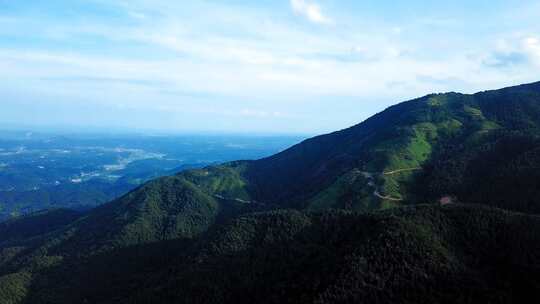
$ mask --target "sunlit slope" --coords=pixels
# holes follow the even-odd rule
[[[229,213],[280,208],[305,208],[317,210],[336,208],[359,210],[374,210],[416,203],[436,203],[445,196],[453,201],[487,204],[525,212],[539,212],[540,178],[539,169],[540,84],[532,84],[469,95],[453,93],[431,95],[396,105],[351,128],[310,139],[274,156],[256,161],[239,161],[197,170],[186,171],[174,176],[153,181],[122,198],[96,210],[78,222],[76,230],[88,234],[73,239],[94,244],[100,239],[107,239],[107,245],[118,243],[122,245],[174,238],[193,238],[208,230],[221,217],[226,217]]]
[[[507,208],[525,211],[539,211],[533,206],[523,208],[525,197],[537,194],[534,189],[539,189],[536,168],[540,165],[537,155],[540,120],[540,85],[537,83],[470,95],[452,93],[431,95],[396,105],[351,128],[310,139],[290,149],[266,159],[250,163],[245,175],[250,182],[252,193],[255,199],[294,207],[371,209],[386,208],[413,202],[435,202],[446,196],[469,202],[470,191],[461,189],[466,186],[476,190],[476,198],[471,201],[492,205],[492,199],[502,195],[505,201],[497,204]],[[514,165],[492,159],[485,162],[488,167],[469,172],[483,153],[499,154]],[[496,189],[487,189],[486,180],[498,179],[502,186]],[[510,182],[526,195],[510,195]],[[505,142],[513,142],[513,151],[503,148]],[[506,149],[503,154],[495,149]],[[503,176],[514,176],[510,180]]]
[[[359,210],[383,209],[411,203],[437,202],[442,198],[476,203],[491,204],[510,209],[529,212],[540,212],[540,205],[528,198],[539,194],[538,160],[540,115],[540,84],[526,85],[468,95],[455,93],[435,94],[398,104],[353,127],[333,133],[309,139],[274,156],[256,161],[230,163],[225,165],[187,172],[179,175],[213,199],[262,204],[272,206],[315,209],[340,208]],[[488,155],[499,155],[499,160]],[[499,187],[488,187],[495,182]],[[519,189],[516,194],[511,188]]]

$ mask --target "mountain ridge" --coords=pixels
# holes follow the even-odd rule
[[[288,299],[309,303],[346,303],[348,299],[369,299],[373,302],[453,302],[451,295],[463,287],[467,291],[462,300],[502,302],[520,299],[521,285],[540,289],[540,252],[536,229],[529,231],[525,222],[536,228],[540,209],[540,107],[540,82],[468,95],[456,93],[432,94],[395,105],[352,127],[312,138],[270,157],[254,161],[237,161],[189,171],[151,181],[120,198],[88,212],[56,221],[53,214],[10,223],[22,230],[17,234],[0,226],[0,293],[15,303],[66,303],[86,301],[98,303],[163,301],[230,302],[246,287],[246,302],[262,295],[268,304]],[[110,294],[104,285],[87,277],[88,272],[121,289],[121,295]],[[499,262],[507,266],[503,271],[513,278],[506,288],[496,267]],[[285,288],[283,284],[292,284],[286,293],[256,283],[253,278]],[[412,278],[400,266],[399,258],[410,262]],[[504,239],[507,255],[499,255],[498,236]],[[376,284],[388,284],[390,297],[380,293]],[[528,282],[522,282],[517,273],[527,268]],[[392,259],[385,261],[375,257],[379,249]],[[386,275],[389,270],[400,273],[396,282]],[[203,291],[208,288],[206,301],[193,297]],[[429,288],[403,282],[419,279]],[[524,234],[513,241],[506,230]],[[323,242],[324,236],[340,240],[337,244]],[[433,260],[424,261],[423,252],[433,253]],[[64,278],[73,270],[76,279],[72,282]],[[477,291],[483,288],[495,293],[492,297]],[[374,255],[362,258],[362,247]],[[327,267],[332,275],[326,280],[322,274]],[[392,246],[377,238],[384,234]],[[302,273],[302,260],[310,266]],[[368,269],[368,278],[357,269]],[[207,278],[214,270],[218,275],[213,279]],[[242,268],[246,262],[255,272]],[[180,286],[186,297],[174,290]],[[455,281],[442,278],[449,273]],[[335,264],[324,264],[325,259],[333,260]],[[186,262],[178,261],[176,256],[187,258]],[[482,256],[490,257],[485,263],[480,261]],[[134,286],[141,289],[130,296]],[[232,280],[240,285],[232,286],[227,282]],[[164,292],[157,294],[151,285]],[[519,253],[520,245],[528,250]],[[279,261],[281,253],[288,259]]]

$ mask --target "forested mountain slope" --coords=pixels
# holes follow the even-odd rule
[[[310,139],[271,157],[255,161],[240,161],[189,171],[152,181],[116,200],[83,214],[56,211],[8,222],[0,227],[0,297],[8,303],[123,303],[130,300],[134,303],[210,302],[230,302],[239,298],[254,302],[330,303],[366,299],[369,303],[498,302],[518,301],[525,295],[538,295],[540,275],[539,226],[536,213],[540,212],[540,82],[511,88],[468,95],[453,93],[431,95],[396,105],[351,128]],[[482,204],[530,214],[519,214],[467,204]],[[371,214],[355,212],[377,211]],[[441,201],[449,206],[439,207]]]
[[[66,255],[60,250],[55,254],[63,255],[39,270],[25,270],[0,276],[0,286],[3,297],[10,296],[14,303],[339,303],[363,302],[370,303],[510,303],[526,301],[540,297],[540,217],[493,209],[456,204],[442,207],[430,205],[406,207],[366,214],[343,211],[309,212],[286,210],[245,214],[195,240],[178,239],[119,248],[82,257]],[[35,255],[31,264],[46,260]]]
[[[469,95],[455,93],[431,95],[396,105],[351,128],[310,139],[280,154],[252,163],[245,174],[253,184],[253,193],[257,200],[290,203],[294,206],[323,208],[332,207],[348,207],[362,210],[393,206],[406,202],[434,201],[446,196],[454,196],[461,200],[471,202],[466,186],[475,188],[476,195],[472,202],[491,204],[496,197],[499,205],[512,209],[537,212],[540,207],[528,199],[540,188],[537,169],[540,165],[538,158],[540,117],[540,83]],[[493,182],[502,183],[501,187],[486,187],[486,181],[498,176],[514,185],[507,184],[499,179]],[[510,198],[509,187],[519,187]],[[489,154],[498,155],[499,159],[483,157]],[[514,179],[504,179],[512,171]],[[484,159],[482,164],[477,164],[479,159]],[[376,190],[381,196],[372,195]]]

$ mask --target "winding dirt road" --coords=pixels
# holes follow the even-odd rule
[[[385,172],[384,171],[383,175],[392,175],[403,172],[415,171],[422,170],[422,168],[420,167],[414,167],[416,168],[411,168],[401,169]]]
[[[374,176],[376,175],[380,175],[381,173],[360,172],[364,175],[364,177],[368,179],[368,186],[373,187],[374,189],[373,195],[381,199],[396,202],[403,201],[403,199],[389,196],[382,195],[374,181]],[[413,168],[409,168],[399,169],[391,171],[383,172],[382,175],[389,176],[387,175],[392,175],[404,172],[422,170],[422,168],[420,167],[415,167]]]

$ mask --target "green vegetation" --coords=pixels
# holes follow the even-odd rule
[[[36,214],[0,224],[0,298],[8,303],[348,303],[501,303],[522,302],[540,296],[540,122],[540,83],[470,95],[455,93],[432,95],[396,105],[349,129],[313,138],[271,157],[256,161],[241,161],[189,171],[149,182],[119,199],[84,213],[56,210]],[[440,206],[439,199],[453,197],[448,205]]]
[[[30,282],[31,275],[27,272],[19,272],[0,276],[0,295],[2,295],[2,299],[3,303],[8,304],[14,304],[23,302],[27,295],[28,289]]]
[[[28,290],[23,288],[29,284],[10,279],[10,285],[2,285],[25,294],[24,300],[13,303],[146,303],[345,303],[363,301],[371,303],[436,303],[445,302],[504,303],[525,301],[537,295],[540,279],[537,266],[540,249],[540,221],[539,217],[522,215],[489,208],[455,205],[450,207],[424,206],[401,208],[368,214],[334,211],[317,213],[286,210],[245,215],[237,218],[195,241],[188,242],[179,240],[133,246],[83,258],[71,258],[34,275]]]
[[[193,170],[182,174],[183,177],[195,184],[202,190],[208,194],[213,195],[217,195],[228,198],[247,200],[251,199],[246,189],[247,183],[242,176],[242,174],[247,164],[239,162],[226,165],[209,167],[199,170]]]
[[[367,173],[355,169],[338,178],[336,182],[318,194],[309,201],[308,209],[315,210],[324,210],[332,208],[341,209],[350,209],[360,211],[377,209],[379,205],[378,197],[373,197],[374,187],[369,186],[370,180],[366,175]]]

